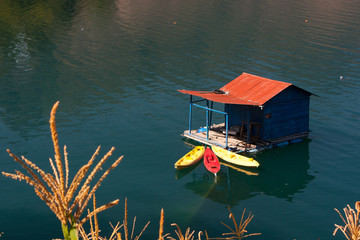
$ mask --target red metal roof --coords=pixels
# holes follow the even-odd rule
[[[242,73],[241,75],[221,88],[219,89],[225,93],[220,94],[215,91],[201,91],[179,90],[178,91],[183,93],[200,97],[209,100],[216,102],[231,104],[250,105],[262,105],[281,92],[293,84],[274,80],[246,73]]]

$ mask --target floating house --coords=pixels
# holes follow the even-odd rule
[[[244,73],[218,90],[206,91],[178,90],[179,92],[190,95],[189,108],[189,129],[184,131],[183,136],[190,139],[209,145],[217,145],[237,152],[246,151],[254,151],[265,148],[298,141],[308,136],[309,130],[309,106],[311,93],[290,83],[278,81],[246,73]],[[192,129],[193,108],[196,107],[204,110],[206,119],[205,125],[196,129]],[[224,122],[217,124],[212,123],[213,113],[224,115]],[[224,110],[218,110],[213,108],[214,102],[224,104]]]

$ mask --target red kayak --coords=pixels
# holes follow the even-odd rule
[[[212,150],[208,147],[207,147],[204,154],[204,164],[207,169],[211,172],[215,174],[216,177],[216,173],[218,173],[220,169],[220,164],[218,159]]]

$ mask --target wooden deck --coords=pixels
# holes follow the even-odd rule
[[[249,144],[246,143],[246,132],[240,135],[241,130],[238,131],[228,131],[228,147],[231,151],[236,152],[243,152],[247,151],[250,152],[259,151],[277,146],[294,142],[297,140],[303,139],[308,136],[308,132],[292,135],[269,141],[261,141],[258,137],[254,136],[250,136]],[[194,130],[191,130],[191,133],[189,135],[189,130],[185,130],[182,135],[187,138],[208,145],[226,146],[225,123],[220,124],[216,124],[211,126],[209,132],[209,140],[206,139],[206,131],[202,132],[198,132],[198,129]]]

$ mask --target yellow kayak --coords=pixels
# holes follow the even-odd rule
[[[250,167],[257,167],[260,165],[257,161],[252,158],[249,158],[232,152],[220,147],[216,146],[212,146],[212,149],[215,154],[220,158],[229,163],[241,166]]]
[[[200,160],[201,160],[205,152],[205,147],[201,146],[196,146],[196,147],[181,158],[176,162],[174,166],[175,166],[176,169],[180,169],[191,166],[192,165],[196,163]]]

